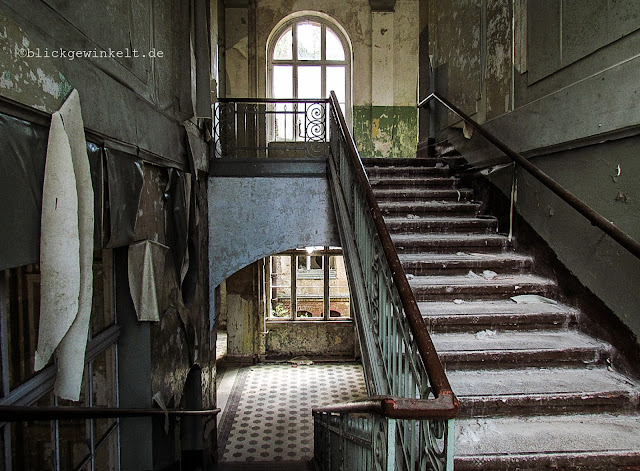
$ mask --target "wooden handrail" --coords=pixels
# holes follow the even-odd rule
[[[461,118],[483,137],[539,181],[588,220],[592,225],[597,227],[636,257],[640,259],[640,243],[631,237],[588,205],[581,200],[520,154],[509,147],[492,133],[486,130],[477,122],[467,115],[445,98],[434,92],[418,104],[418,108],[424,107],[431,101],[435,99]]]
[[[383,217],[371,188],[353,138],[349,132],[335,93],[331,92],[331,112],[335,114],[339,125],[341,136],[347,146],[348,153],[355,167],[358,182],[362,189],[384,251],[385,256],[391,270],[393,279],[399,294],[404,311],[417,347],[418,352],[425,368],[435,400],[422,400],[426,403],[434,403],[433,412],[436,408],[435,403],[444,403],[448,409],[448,418],[456,417],[459,406],[431,339],[408,281]]]

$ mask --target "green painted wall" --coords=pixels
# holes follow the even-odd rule
[[[353,134],[360,153],[363,158],[370,157],[391,157],[398,158],[415,157],[417,142],[417,110],[415,106],[354,106],[353,113]]]

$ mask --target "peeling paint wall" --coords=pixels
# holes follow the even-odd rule
[[[355,324],[351,322],[268,322],[268,333],[266,337],[266,355],[273,358],[280,357],[289,357],[302,356],[327,358],[336,357],[344,357],[353,358],[355,354]]]
[[[50,113],[58,109],[73,88],[79,91],[85,128],[100,142],[92,144],[92,156],[96,161],[94,184],[106,189],[109,176],[104,164],[105,148],[116,149],[123,163],[142,162],[144,182],[137,211],[133,201],[124,201],[133,208],[132,240],[153,240],[170,246],[160,303],[160,322],[143,325],[135,319],[126,276],[127,246],[118,246],[116,300],[123,309],[116,313],[122,328],[120,345],[129,342],[118,361],[123,371],[136,373],[119,377],[121,400],[129,407],[152,407],[152,394],[159,392],[169,407],[184,407],[187,377],[196,370],[201,384],[190,387],[200,394],[203,408],[215,408],[215,339],[211,344],[208,314],[208,225],[207,179],[205,173],[193,176],[180,172],[184,182],[188,181],[195,196],[191,201],[190,224],[184,222],[178,229],[187,234],[191,269],[185,274],[177,273],[174,260],[182,258],[171,232],[179,224],[169,196],[169,168],[191,169],[183,121],[190,120],[200,160],[208,161],[206,144],[200,136],[207,122],[193,116],[207,116],[212,89],[218,87],[215,63],[218,54],[210,54],[209,45],[217,53],[217,33],[209,34],[206,14],[194,14],[209,9],[212,24],[218,27],[218,2],[205,0],[156,2],[127,0],[71,2],[56,0],[1,0],[0,5],[0,101],[9,114],[19,109],[20,118],[42,123],[43,115],[34,110]],[[171,436],[164,434],[162,421],[123,420],[121,424],[121,453],[123,469],[164,469],[181,458],[180,421],[171,420]],[[98,236],[103,228],[102,210],[105,222],[122,208],[109,206],[116,192],[96,194]],[[194,442],[210,450],[215,444],[215,419],[199,423]],[[147,436],[143,452],[131,437]],[[102,248],[101,237],[96,237],[96,248]]]

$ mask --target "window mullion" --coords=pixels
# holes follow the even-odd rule
[[[293,86],[293,98],[297,98],[298,96],[298,43],[297,26],[297,22],[292,25],[292,70],[293,78],[292,76]]]
[[[324,246],[323,265],[324,292],[324,316],[325,320],[329,320],[330,316],[330,301],[329,268],[329,258],[328,247]]]
[[[296,255],[292,253],[291,258],[291,281],[290,298],[291,320],[297,320],[297,264]]]

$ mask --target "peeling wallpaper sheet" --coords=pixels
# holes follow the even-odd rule
[[[59,397],[78,401],[81,387],[89,322],[92,302],[93,276],[92,270],[93,252],[94,206],[92,182],[78,92],[74,90],[59,112],[55,112],[52,117],[46,159],[43,192],[40,259],[41,271],[41,307],[38,346],[35,358],[35,369],[40,370],[47,364],[54,351],[58,347],[58,371],[54,391]]]
[[[54,394],[67,399],[78,400],[81,387],[90,317],[92,306],[93,281],[94,203],[93,186],[78,92],[74,90],[60,110],[70,145],[78,198],[79,257],[80,265],[80,290],[78,300],[78,313],[68,332],[61,341],[58,352],[59,359],[57,380],[54,389]]]
[[[163,298],[162,294],[165,266],[165,259],[169,248],[161,244],[148,240],[130,245],[128,251],[128,271],[130,291],[139,321],[159,321],[159,301]]]

